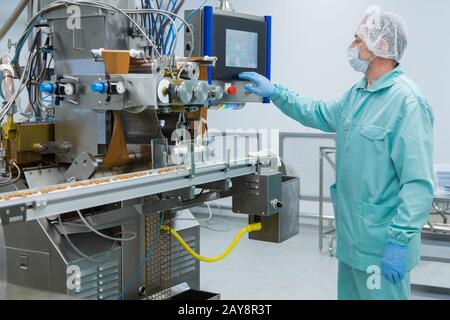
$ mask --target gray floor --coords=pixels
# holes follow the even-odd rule
[[[202,289],[212,292],[220,293],[223,299],[254,299],[258,300],[271,299],[336,299],[337,267],[337,261],[326,254],[319,254],[317,246],[317,229],[313,227],[302,226],[300,235],[281,244],[276,244],[253,241],[243,238],[234,251],[226,259],[217,264],[201,264],[201,277]],[[201,237],[201,251],[203,256],[216,256],[226,248],[240,228],[245,227],[246,221],[242,219],[227,219],[234,229],[227,233],[215,232],[202,228]]]
[[[308,300],[312,299],[327,300],[337,299],[337,260],[325,253],[321,254],[318,249],[318,235],[317,227],[302,225],[300,235],[282,244],[275,244],[252,241],[244,237],[234,251],[226,259],[217,264],[201,264],[201,283],[204,290],[221,294],[222,299],[249,299],[264,300],[295,299]],[[225,249],[240,229],[246,225],[246,221],[242,219],[233,219],[227,218],[227,222],[231,224],[232,230],[226,233],[214,232],[202,227],[201,238],[201,254],[208,257],[217,255]],[[445,264],[423,262],[413,271],[412,278],[413,283],[450,287],[450,266]],[[444,297],[413,292],[413,299],[431,299]],[[222,225],[226,222],[219,221]]]
[[[253,241],[244,237],[233,252],[223,262],[212,264],[201,263],[201,281],[203,290],[222,294],[221,299],[230,299],[241,300],[245,299],[262,300],[296,299],[305,300],[315,299],[324,300],[332,300],[336,298],[337,269],[337,261],[326,253],[321,254],[318,250],[317,227],[302,224],[300,235],[281,244],[275,244]],[[230,218],[212,221],[211,226],[216,229],[232,229],[227,232],[218,232],[202,228],[201,235],[201,254],[208,257],[217,256],[227,247],[239,230],[246,225],[246,219]],[[445,264],[422,262],[412,275],[412,279],[414,283],[446,287],[450,287],[450,266]],[[28,289],[2,284],[4,277],[3,253],[0,249],[0,299],[61,299],[58,295],[45,294]],[[430,294],[414,293],[413,299],[433,299],[444,297]],[[2,236],[0,227],[0,244]]]

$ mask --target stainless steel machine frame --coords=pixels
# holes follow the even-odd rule
[[[275,243],[281,243],[296,236],[300,233],[300,216],[299,218],[300,206],[298,196],[300,193],[300,178],[292,177],[282,176],[282,185],[280,201],[281,207],[276,214],[268,215],[261,215],[251,214],[249,217],[249,223],[261,222],[265,227],[266,232],[250,234],[250,239]]]
[[[259,98],[244,92],[241,82],[238,95],[232,97],[222,94],[227,89],[225,83],[210,83],[198,79],[196,72],[183,72],[187,61],[179,63],[168,58],[144,57],[148,46],[123,13],[80,5],[80,26],[68,25],[73,12],[68,10],[73,3],[67,3],[47,13],[35,27],[47,29],[54,61],[54,68],[42,87],[55,97],[54,113],[55,141],[41,141],[33,145],[37,154],[54,155],[53,161],[18,167],[23,174],[15,181],[0,188],[0,215],[5,233],[8,279],[10,283],[87,299],[171,299],[171,287],[187,282],[192,289],[199,289],[199,263],[180,249],[179,245],[171,241],[170,234],[161,230],[163,223],[177,230],[194,249],[198,251],[200,238],[198,224],[184,211],[210,201],[252,193],[250,186],[240,180],[276,179],[270,183],[270,192],[258,197],[268,206],[266,211],[275,216],[281,208],[277,201],[283,199],[282,182],[279,173],[262,169],[273,166],[269,157],[255,155],[231,159],[229,155],[220,162],[197,161],[196,140],[187,142],[182,164],[152,169],[149,159],[151,140],[168,139],[172,131],[195,131],[191,123],[206,121],[205,112],[212,104],[258,102]],[[129,74],[109,74],[104,62],[94,53],[103,50],[129,52],[134,48],[144,54],[134,58]],[[126,164],[109,167],[105,164],[114,134],[121,121],[128,151]],[[104,1],[122,8],[134,8],[134,1]],[[44,0],[29,10],[30,17],[37,10],[56,1]],[[2,133],[14,132],[16,124],[10,121],[3,128]],[[248,213],[262,213],[256,203],[245,208]],[[182,211],[187,214],[191,223],[181,223],[177,218]],[[282,231],[283,240],[295,233]],[[168,141],[176,146],[182,141],[179,136],[176,141]],[[136,237],[124,241],[130,233]],[[41,40],[32,29],[37,42]],[[164,70],[154,67],[164,64]],[[9,143],[12,138],[2,137]],[[203,64],[206,57],[199,57]],[[118,118],[116,111],[123,111]],[[226,14],[244,16],[237,13]]]

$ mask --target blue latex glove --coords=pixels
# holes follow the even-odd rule
[[[259,96],[264,98],[272,96],[276,90],[275,85],[269,80],[265,77],[261,75],[254,72],[244,72],[239,74],[239,79],[246,80],[252,82],[256,86],[245,86],[245,90]]]
[[[407,264],[407,247],[399,245],[389,242],[386,247],[382,261],[381,270],[383,276],[390,282],[395,285],[396,284],[403,280],[406,272]]]

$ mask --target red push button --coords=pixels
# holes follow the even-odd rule
[[[230,86],[227,91],[227,92],[229,95],[234,96],[237,92],[237,90],[235,86]]]

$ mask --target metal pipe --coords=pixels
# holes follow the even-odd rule
[[[128,155],[129,160],[129,164],[135,164],[142,161],[147,160],[146,155],[140,152],[129,152]],[[95,160],[97,161],[98,165],[102,165],[105,157],[105,155],[97,155],[99,156],[95,156]]]
[[[21,0],[21,1],[17,6],[11,15],[8,19],[3,25],[0,29],[0,42],[4,37],[8,32],[17,20],[22,13],[26,6],[29,4],[30,0]]]
[[[211,203],[209,206],[214,209],[220,209],[226,211],[231,211],[232,213],[232,208],[231,206],[223,205],[218,205]],[[299,217],[302,218],[314,220],[318,220],[319,216],[315,214],[299,213]],[[327,221],[334,222],[336,217],[328,215],[323,215],[322,219]],[[194,207],[201,208],[208,208],[208,206],[203,204],[199,205],[191,206],[191,208],[196,208]],[[245,217],[245,214],[241,216]],[[209,201],[213,201],[215,200],[211,200]],[[240,215],[236,215],[237,217]],[[219,200],[221,199],[216,199]]]
[[[10,66],[4,69],[2,75],[3,79],[2,88],[0,88],[3,92],[5,101],[9,101],[13,96],[15,91],[14,84],[14,79],[13,81],[14,75],[13,68],[11,64],[11,60],[12,60],[11,56],[8,54],[4,54],[0,59],[0,63],[6,66]]]
[[[324,171],[325,159],[331,167],[336,171],[336,165],[333,160],[330,156],[330,154],[335,153],[335,148],[325,147],[320,147],[320,157],[319,180],[319,236],[319,250],[322,251],[323,247],[323,236],[325,236],[323,223],[325,219],[324,218],[324,198],[325,200],[324,191]]]
[[[217,9],[223,10],[224,11],[235,12],[235,11],[229,0],[219,0],[217,7]]]
[[[319,179],[319,230],[319,250],[322,251],[323,245],[323,206],[323,200],[324,196],[323,192],[323,188],[324,180],[323,182],[324,174],[324,155],[323,148],[320,148],[320,158]]]

